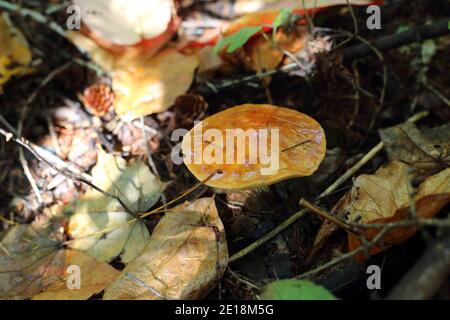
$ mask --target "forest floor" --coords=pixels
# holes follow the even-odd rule
[[[448,237],[448,229],[438,226],[424,227],[409,238],[365,259],[341,258],[348,249],[348,238],[345,230],[331,228],[320,216],[311,212],[319,208],[331,213],[338,202],[352,187],[354,179],[363,174],[373,175],[380,167],[395,159],[414,165],[412,158],[401,153],[417,154],[413,146],[419,139],[408,144],[393,132],[381,130],[396,127],[419,113],[420,118],[411,130],[426,137],[441,154],[438,159],[428,160],[434,165],[425,166],[411,183],[414,188],[431,176],[449,167],[448,151],[450,140],[450,35],[427,39],[418,39],[405,45],[379,50],[370,47],[370,52],[356,57],[343,57],[341,48],[321,55],[315,60],[314,71],[305,77],[279,72],[271,76],[270,81],[255,76],[249,81],[242,78],[256,74],[240,66],[204,78],[197,76],[186,94],[175,105],[163,112],[149,115],[132,122],[123,122],[111,111],[98,117],[85,108],[80,98],[85,89],[96,83],[109,83],[110,79],[85,66],[90,60],[78,52],[75,46],[44,24],[10,11],[11,18],[29,42],[35,65],[32,73],[12,79],[4,84],[0,96],[0,126],[2,130],[27,139],[50,162],[58,164],[71,163],[82,173],[90,174],[97,161],[98,145],[109,154],[129,160],[138,158],[144,160],[161,181],[169,182],[156,206],[177,198],[199,182],[184,165],[174,165],[170,159],[174,144],[169,138],[175,128],[192,128],[194,122],[234,106],[246,103],[268,103],[300,111],[317,120],[324,129],[327,139],[327,154],[318,171],[310,177],[296,178],[280,182],[263,189],[244,191],[222,191],[203,185],[178,201],[192,201],[200,197],[213,197],[225,230],[228,249],[231,260],[221,280],[207,295],[206,299],[255,299],[266,284],[274,280],[297,277],[309,279],[326,287],[340,299],[365,299],[386,297],[399,284],[399,280],[414,266],[435,241]],[[83,195],[91,187],[75,179],[65,177],[16,143],[0,138],[0,232],[5,232],[15,224],[30,224],[51,207],[66,204]],[[366,26],[367,13],[365,7],[355,7],[350,11],[345,5],[314,14],[313,27],[344,31],[347,36],[331,38],[334,44],[347,39],[342,45],[344,50],[377,38],[437,22],[449,18],[450,1],[387,1],[382,8],[381,30],[369,30]],[[196,1],[179,10],[182,19],[196,22],[196,16],[226,23],[236,18],[231,9],[233,1]],[[368,265],[380,265],[382,272],[382,285],[380,291],[367,289]],[[449,275],[443,275],[447,280],[441,282],[429,298],[450,299]],[[301,210],[300,199],[308,199],[315,207],[290,223],[289,219]],[[261,238],[286,221],[290,226],[256,246]],[[146,218],[145,224],[150,233],[164,214],[157,214]],[[33,1],[23,0],[22,5],[42,13],[53,4],[36,7]],[[433,219],[448,220],[450,207],[445,205]],[[322,197],[317,198],[338,179],[346,174],[350,175]],[[56,21],[63,21],[65,13],[58,10],[47,15]],[[120,271],[125,266],[118,258],[110,264]],[[194,106],[181,114],[179,109],[190,103]],[[403,151],[397,153],[395,143],[404,145]],[[319,229],[327,235],[318,238]],[[385,144],[375,151],[381,140]],[[76,59],[87,62],[77,64]]]

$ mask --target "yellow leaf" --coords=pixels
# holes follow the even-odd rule
[[[338,210],[348,213],[348,221],[357,221],[367,224],[382,224],[409,219],[411,206],[414,205],[415,212],[419,218],[432,218],[446,205],[450,202],[450,169],[446,169],[426,179],[419,187],[416,195],[412,197],[410,188],[411,178],[410,167],[401,162],[394,161],[381,168],[374,175],[361,175],[355,179],[352,190],[342,199]],[[377,246],[370,248],[370,254],[374,254],[390,246],[406,240],[416,232],[417,228],[413,226],[403,228],[393,229],[387,232],[383,239],[383,247]],[[349,249],[352,250],[362,245],[360,238],[349,232]],[[361,231],[367,239],[373,239],[381,230],[375,228]]]
[[[217,283],[221,277],[227,265],[228,259],[228,253],[223,225],[220,219],[213,198],[201,198],[192,203],[178,206],[168,212],[159,222],[152,234],[151,238],[142,255],[126,266],[121,276],[106,289],[104,299],[111,300],[117,299],[128,300],[134,299],[153,300],[162,298],[171,299],[199,299],[205,296]]]
[[[33,300],[84,300],[101,291],[119,276],[120,272],[104,262],[99,262],[92,257],[79,251],[71,250],[63,250],[62,258],[64,259],[63,266],[60,271],[60,277],[42,292],[33,297]],[[68,288],[68,283],[74,285],[78,279],[71,279],[71,277],[77,277],[79,274],[79,288]],[[76,269],[68,268],[72,266]]]
[[[107,264],[97,261],[81,252],[63,249],[63,239],[61,219],[46,218],[39,218],[30,225],[16,225],[12,227],[0,237],[0,299],[25,299],[29,298],[42,299],[86,299],[102,290],[120,273]],[[79,290],[69,290],[67,286],[68,274],[70,266],[78,267],[80,272],[78,280],[81,286]]]
[[[0,14],[0,85],[2,85],[8,81],[13,75],[21,75],[28,71],[28,66],[31,61],[31,53],[25,38],[21,32],[13,26],[9,18],[8,14],[4,12]]]
[[[173,49],[167,48],[153,56],[153,54],[140,51],[132,54],[123,53],[119,54],[108,51],[100,47],[93,41],[78,33],[68,33],[68,38],[79,47],[90,53],[93,60],[111,74],[113,82],[113,89],[116,93],[115,106],[116,113],[124,120],[132,120],[141,116],[162,112],[172,106],[179,95],[183,94],[189,89],[199,62],[197,55],[184,55]]]
[[[117,200],[105,196],[95,190],[90,190],[79,199],[70,204],[65,208],[65,212],[70,214],[68,232],[72,239],[69,244],[70,248],[84,251],[98,260],[108,262],[120,255],[123,262],[128,263],[140,254],[148,241],[149,235],[146,226],[140,221],[134,220],[132,216],[124,210]],[[152,174],[144,162],[140,161],[127,165],[124,159],[107,154],[104,150],[99,150],[98,161],[92,171],[93,179],[98,187],[120,197],[127,207],[134,213],[146,211],[158,201],[164,187],[157,177]]]

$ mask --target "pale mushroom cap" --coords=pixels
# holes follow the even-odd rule
[[[167,28],[172,18],[173,0],[73,0],[73,3],[81,8],[82,19],[92,32],[101,38],[117,45],[133,45],[145,39],[150,39],[161,35]]]
[[[310,117],[304,114],[291,109],[264,104],[259,105],[245,104],[225,110],[204,120],[187,133],[182,142],[182,149],[185,164],[198,180],[203,181],[215,172],[214,176],[205,183],[210,186],[223,189],[251,189],[272,184],[293,177],[309,176],[317,170],[326,153],[326,140],[324,132],[319,123]],[[227,141],[227,129],[240,129],[244,131],[233,131],[236,136],[228,135]],[[216,134],[221,134],[223,138],[216,140]],[[259,140],[266,141],[266,148],[264,143],[260,144]],[[240,161],[238,156],[239,148],[241,153]],[[261,155],[266,155],[265,162]],[[275,130],[279,137],[277,142]],[[227,160],[227,149],[230,154]],[[212,153],[212,157],[207,156]]]

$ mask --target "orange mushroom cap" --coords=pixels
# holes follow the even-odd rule
[[[245,104],[225,110],[206,119],[199,123],[185,135],[182,144],[183,160],[190,172],[198,179],[202,181],[206,180],[205,184],[215,188],[236,190],[243,189],[251,189],[269,185],[289,178],[308,176],[314,173],[318,168],[326,153],[326,140],[324,132],[319,123],[309,116],[291,109],[265,104]]]

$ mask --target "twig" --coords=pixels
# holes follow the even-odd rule
[[[52,71],[41,81],[39,85],[32,93],[28,98],[26,102],[27,104],[31,104],[37,96],[41,89],[47,85],[55,76],[64,71],[71,65],[71,62],[66,62],[66,63],[57,68]]]
[[[70,179],[83,183],[89,186],[99,192],[105,196],[116,200],[124,209],[128,213],[133,216],[137,216],[126,205],[119,197],[104,190],[98,187],[90,181],[81,176],[69,171],[66,169],[62,169],[60,168],[37,152],[30,144],[28,141],[21,137],[17,137],[15,134],[6,131],[0,127],[0,133],[5,137],[7,142],[11,140],[26,149],[35,157],[39,160],[44,162],[56,171]]]
[[[140,119],[141,129],[144,139],[143,144],[144,142],[144,147],[146,152],[147,158],[148,163],[154,174],[160,178],[160,176],[152,156],[149,146],[148,142],[149,140],[146,128],[145,123],[144,117],[141,116]],[[166,208],[167,210],[166,202],[167,204],[167,200],[163,191],[161,195],[161,199],[162,199],[165,210],[165,213],[167,213]]]
[[[27,17],[27,16],[31,18],[38,23],[46,25],[48,28],[55,32],[59,35],[65,38],[66,37],[65,30],[56,23],[50,20],[45,16],[38,12],[30,9],[24,8],[22,6],[6,1],[0,0],[0,8],[13,12],[17,12],[22,16]]]
[[[336,258],[316,268],[302,274],[295,278],[308,278],[312,276],[328,269],[338,264],[359,254],[376,245],[382,239],[389,229],[387,224],[375,237],[363,246],[361,246],[350,252],[343,254]]]
[[[383,224],[362,224],[348,223],[353,225],[357,225],[362,228],[366,228],[370,229],[375,227],[381,229],[379,233],[373,238],[367,242],[363,245],[328,262],[316,268],[302,274],[296,278],[307,278],[317,274],[326,270],[338,264],[363,252],[367,252],[370,248],[380,243],[383,239],[387,232],[393,229],[402,228],[421,225],[425,226],[429,226],[450,227],[450,221],[443,220],[429,219],[419,219],[415,220],[400,221]]]
[[[333,215],[315,206],[306,200],[302,198],[300,201],[300,205],[306,208],[310,211],[315,213],[347,231],[352,232],[357,232],[362,229],[368,230],[373,229],[380,229],[384,228],[388,224],[384,223],[362,223],[347,221],[342,220],[335,215]],[[430,219],[420,218],[416,215],[411,218],[412,219],[398,221],[391,223],[392,228],[405,228],[417,226],[426,226],[431,227],[431,226],[443,228],[450,228],[450,219],[443,220],[437,219]],[[414,206],[412,204],[409,209],[414,210]]]
[[[34,144],[29,141],[29,145],[34,149],[41,155],[50,161],[56,164],[58,167],[63,168],[83,177],[85,179],[92,182],[92,177],[81,170],[75,165],[71,163],[66,162],[50,151],[46,149]],[[12,133],[18,136],[18,133],[4,117],[0,114],[0,122]]]
[[[444,19],[432,24],[416,27],[400,33],[380,37],[371,41],[372,45],[379,50],[384,50],[396,48],[423,40],[434,38],[450,34],[450,31],[448,27],[448,19]],[[370,47],[365,44],[360,44],[343,49],[342,53],[345,59],[351,59],[360,58],[369,55],[372,51]]]
[[[22,147],[19,151],[19,157],[21,165],[23,169],[24,173],[28,180],[30,184],[32,189],[35,194],[39,204],[43,204],[44,202],[41,193],[33,176],[24,155]]]
[[[353,112],[352,117],[348,124],[347,128],[349,131],[352,127],[359,112],[361,101],[360,90],[360,77],[359,72],[357,66],[357,61],[353,61],[352,65],[354,76],[352,83],[354,87],[355,91],[354,95],[355,105]]]
[[[254,289],[258,291],[262,291],[260,287],[253,283],[243,276],[239,275],[231,269],[232,268],[227,267],[226,272],[228,273],[240,282],[241,282],[245,284],[249,287]]]
[[[431,85],[429,83],[425,82],[424,81],[424,85],[438,97],[443,102],[449,107],[450,107],[450,100],[444,96],[441,92]]]
[[[332,222],[333,223],[337,226],[349,232],[350,232],[354,233],[355,231],[351,226],[344,221],[341,220],[341,219],[334,215],[332,215],[317,207],[312,204],[308,201],[306,199],[302,198],[299,203],[299,205],[307,209],[311,212],[315,213],[321,217]]]
[[[309,211],[306,209],[302,209],[290,217],[265,235],[248,246],[244,248],[230,257],[230,262],[236,261],[254,250],[264,244],[277,235],[282,232],[299,219],[305,215]],[[359,161],[346,172],[316,198],[316,201],[330,194],[351,177],[363,166],[375,156],[379,152],[383,149],[385,143],[381,142],[373,148]],[[428,112],[422,112],[413,116],[406,121],[415,122],[423,118],[428,115]]]
[[[309,31],[311,34],[314,28],[314,24],[312,18],[310,17],[308,9],[307,9],[305,4],[305,0],[301,0],[302,7],[304,11],[306,19],[307,19]],[[314,7],[316,7],[316,2],[315,0]]]

